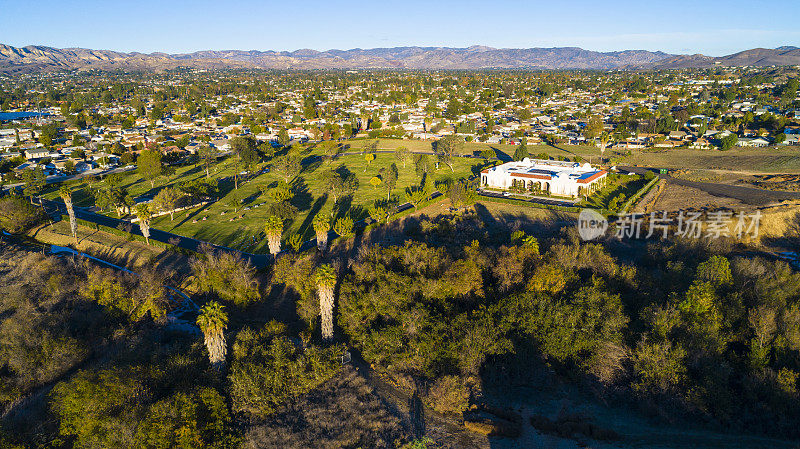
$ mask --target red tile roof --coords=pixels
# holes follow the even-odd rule
[[[600,171],[584,179],[581,179],[577,180],[577,183],[589,183],[594,180],[607,173],[605,170],[600,170]]]

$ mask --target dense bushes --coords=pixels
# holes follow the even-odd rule
[[[209,247],[201,248],[201,253],[191,259],[191,267],[199,290],[204,293],[213,293],[223,300],[231,302],[238,306],[245,306],[252,303],[260,298],[259,284],[255,274],[255,269],[250,263],[243,260],[239,255],[226,251],[216,251]]]
[[[85,282],[84,268],[69,261],[36,253],[30,253],[7,246],[0,250],[0,362],[0,404],[6,404],[38,386],[57,379],[89,356],[95,347],[121,323],[98,304],[83,298],[76,290]]]
[[[23,198],[18,196],[7,196],[0,199],[0,229],[3,229],[10,233],[15,234],[23,233],[43,221],[46,217],[40,208],[33,205]]]
[[[165,345],[157,340],[157,335],[147,335],[142,344],[134,346],[113,359],[106,366],[80,372],[69,381],[58,384],[50,395],[51,410],[59,420],[59,433],[63,438],[74,441],[74,447],[161,448],[230,448],[238,446],[238,440],[232,433],[232,423],[224,397],[216,389],[209,386],[209,378],[203,368],[207,363],[196,345],[190,346],[184,343]]]
[[[671,416],[695,416],[725,425],[796,436],[800,412],[788,405],[800,398],[797,381],[800,373],[800,276],[784,263],[731,255],[725,242],[679,241],[603,245],[582,243],[572,235],[547,243],[540,255],[538,245],[517,235],[502,241],[484,237],[485,246],[471,241],[483,229],[474,216],[469,215],[425,220],[410,229],[404,245],[363,247],[341,284],[338,323],[352,343],[370,363],[410,386],[409,376],[422,381],[426,402],[445,412],[465,408],[471,395],[479,394],[486,359],[509,364],[524,363],[514,355],[531,345],[556,372],[585,376],[624,398],[679,405],[659,412]]]
[[[324,348],[292,342],[285,334],[285,328],[282,324],[272,321],[259,331],[246,328],[240,331],[233,346],[233,360],[229,377],[231,397],[234,411],[252,419],[262,419],[275,412],[279,406],[312,390],[331,377],[338,370],[343,349],[340,345]]]

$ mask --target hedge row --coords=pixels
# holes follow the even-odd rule
[[[629,209],[639,198],[650,190],[660,179],[658,176],[656,176],[646,184],[627,200],[622,207],[619,212],[621,214],[625,214]]]
[[[478,201],[484,202],[483,201],[500,203],[533,208],[543,209],[576,213],[580,212],[583,208],[572,206],[563,206],[533,202],[509,198],[503,198],[491,196],[484,196],[480,195]],[[599,211],[602,213],[605,211]]]

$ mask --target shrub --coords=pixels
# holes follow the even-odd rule
[[[0,228],[4,229],[8,232],[14,234],[21,234],[32,228],[43,221],[46,217],[41,209],[31,204],[22,197],[14,196],[9,196],[4,198],[0,198]]]

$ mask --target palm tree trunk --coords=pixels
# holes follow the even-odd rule
[[[319,286],[320,313],[321,315],[321,332],[323,339],[328,340],[333,339],[333,317],[334,295],[334,291],[332,286]]]
[[[205,336],[204,341],[205,344],[209,353],[209,359],[213,368],[217,370],[221,370],[225,363],[227,351],[224,335],[221,333],[210,334]]]
[[[275,257],[280,253],[281,247],[281,234],[270,234],[266,237],[268,237],[268,245],[270,253]]]

